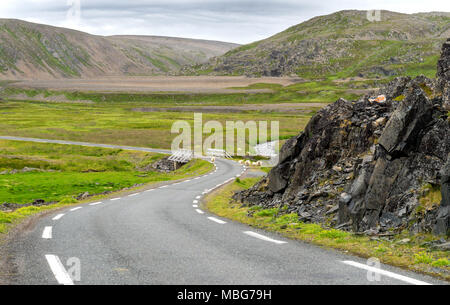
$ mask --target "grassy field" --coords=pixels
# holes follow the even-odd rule
[[[118,144],[160,148],[168,148],[176,134],[170,134],[171,125],[178,120],[186,120],[193,126],[193,112],[162,111],[142,112],[135,110],[141,108],[149,108],[187,106],[231,106],[262,105],[260,110],[246,110],[230,113],[226,109],[214,113],[205,111],[203,121],[217,120],[224,125],[226,120],[259,121],[280,121],[280,138],[285,139],[298,134],[304,128],[311,117],[321,108],[316,105],[331,103],[341,97],[352,99],[359,97],[355,92],[380,85],[383,81],[366,80],[349,83],[326,80],[314,82],[302,82],[287,86],[257,83],[240,89],[271,89],[273,93],[187,94],[157,93],[146,94],[82,92],[65,92],[7,87],[2,94],[3,101],[0,100],[0,134],[7,135]],[[282,103],[316,103],[314,106],[306,106],[300,111],[290,112],[264,109],[264,105],[284,104]],[[63,96],[68,102],[41,101],[45,98]]]
[[[150,165],[164,156],[160,154],[123,150],[66,145],[8,141],[0,141],[0,193],[0,202],[19,203],[28,203],[40,198],[48,202],[59,201],[67,199],[71,200],[81,193],[99,194],[104,192],[115,191],[138,184],[180,179],[192,175],[201,175],[211,169],[210,163],[200,160],[195,160],[172,173],[162,173],[152,170]],[[25,168],[31,168],[31,171],[21,172]]]
[[[360,236],[344,231],[322,227],[318,224],[303,223],[298,220],[298,215],[284,213],[280,208],[264,209],[259,206],[243,207],[241,203],[235,202],[230,198],[235,191],[247,189],[261,178],[248,178],[246,179],[239,179],[219,190],[208,195],[203,203],[206,208],[214,214],[256,227],[281,234],[286,237],[309,242],[322,246],[333,248],[367,258],[372,257],[378,258],[381,262],[424,273],[437,276],[450,281],[450,263],[447,252],[434,250],[424,246],[425,242],[437,239],[437,237],[422,234],[412,236],[406,232],[397,236],[391,240],[380,238],[372,239],[367,236]],[[408,241],[404,242],[407,237]]]
[[[194,113],[182,112],[144,112],[132,111],[133,106],[119,103],[111,104],[102,103],[85,105],[75,104],[40,102],[0,102],[0,135],[23,136],[41,138],[70,140],[79,141],[128,145],[158,148],[170,148],[172,140],[177,134],[171,134],[170,130],[173,123],[178,120],[186,120],[193,126]],[[249,113],[203,113],[203,121],[216,120],[225,125],[226,120],[243,121],[253,120],[258,121],[274,120],[280,122],[280,136],[284,138],[295,135],[304,128],[315,110],[302,114],[276,113],[261,113],[255,112]]]
[[[153,170],[150,165],[164,156],[163,155],[143,152],[65,145],[9,141],[0,141],[0,203],[6,203],[26,204],[38,199],[48,202],[59,203],[57,206],[79,202],[75,199],[81,194],[87,192],[91,195],[100,195],[143,184],[182,179],[188,177],[201,175],[213,169],[211,163],[201,160],[194,160],[174,172],[168,173],[161,173]],[[7,225],[29,213],[48,209],[49,207],[35,207],[31,206],[11,212],[0,212],[0,233],[6,231]],[[28,171],[22,171],[28,167]]]

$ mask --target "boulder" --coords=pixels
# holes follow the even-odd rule
[[[418,139],[417,134],[429,123],[432,118],[433,105],[432,104],[421,89],[416,87],[412,91],[400,104],[392,114],[384,129],[378,142],[388,153],[390,156],[405,155],[410,148],[416,143]]]
[[[450,39],[449,37],[443,45],[442,50],[442,55],[438,62],[436,78],[437,78],[437,89],[442,93],[443,103],[443,108],[450,112]]]
[[[446,163],[443,168],[441,172],[442,176],[441,183],[441,190],[442,198],[436,219],[436,222],[434,228],[434,233],[440,235],[450,235],[450,155],[449,153]]]

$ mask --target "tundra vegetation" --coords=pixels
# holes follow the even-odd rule
[[[47,209],[99,199],[117,191],[165,181],[176,180],[204,174],[212,169],[212,164],[206,161],[195,159],[173,172],[167,173],[157,172],[151,165],[165,156],[164,155],[145,152],[79,146],[11,141],[0,141],[0,233],[5,233],[9,225],[24,217]]]

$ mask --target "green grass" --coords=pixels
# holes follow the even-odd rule
[[[147,105],[137,104],[130,105],[126,103],[105,103],[87,104],[14,101],[0,102],[0,111],[1,115],[0,124],[1,134],[6,135],[56,139],[150,147],[157,148],[170,148],[172,141],[177,134],[171,134],[170,130],[173,123],[178,120],[186,120],[193,126],[194,113],[180,112],[145,112],[131,111],[135,107]],[[263,121],[270,121],[274,120],[280,122],[280,135],[284,137],[294,135],[303,129],[315,111],[310,110],[305,113],[265,113],[261,112],[233,113],[231,117],[229,113],[204,113],[203,122],[214,120],[221,122],[224,127],[227,120],[241,120],[245,122],[250,120]]]
[[[300,222],[297,213],[288,214],[284,213],[285,207],[281,206],[269,209],[258,206],[247,207],[231,199],[234,192],[249,188],[257,182],[260,178],[249,178],[236,181],[208,195],[203,203],[208,210],[217,215],[247,224],[254,227],[278,233],[288,238],[305,241],[321,246],[341,250],[364,258],[376,257],[382,262],[407,269],[440,277],[446,280],[450,280],[450,264],[448,258],[448,252],[434,250],[423,245],[438,238],[428,234],[411,235],[407,232],[401,233],[392,240],[375,239],[365,236],[357,235],[344,231],[324,227],[319,224]],[[407,237],[411,241],[405,244],[398,242]]]
[[[29,167],[40,169],[41,171],[10,173],[0,175],[0,203],[8,202],[22,204],[32,202],[37,199],[42,199],[48,202],[57,202],[69,197],[75,197],[80,194],[86,192],[93,194],[115,191],[138,184],[166,181],[179,179],[196,174],[200,175],[208,171],[211,167],[209,163],[201,160],[195,160],[172,173],[162,173],[152,170],[149,165],[163,157],[163,155],[143,152],[65,145],[9,141],[0,141],[0,171],[8,172]]]
[[[171,125],[178,120],[186,120],[193,126],[193,113],[183,112],[144,112],[132,111],[136,108],[159,107],[233,105],[293,103],[325,103],[333,102],[341,97],[353,100],[357,95],[347,92],[350,88],[349,84],[326,80],[318,82],[305,82],[283,87],[277,84],[253,84],[247,88],[272,88],[272,93],[193,94],[157,93],[150,94],[130,93],[69,92],[7,87],[3,93],[4,102],[0,102],[0,124],[1,134],[8,135],[116,144],[161,148],[169,148],[176,134],[170,134]],[[304,128],[311,117],[318,111],[319,107],[306,107],[303,110],[291,113],[255,111],[244,111],[237,113],[204,113],[203,118],[204,122],[212,120],[219,121],[225,126],[225,122],[231,118],[235,121],[280,121],[280,139],[286,139],[299,133]],[[92,101],[92,103],[66,103],[30,101],[15,101],[14,97],[20,94],[31,98],[57,96],[65,96],[68,101]],[[376,82],[359,82],[354,85],[358,88],[369,85],[376,86]]]
[[[0,141],[1,170],[9,171],[31,166],[44,170],[53,170],[48,172],[44,171],[11,173],[0,175],[0,203],[10,203],[23,204],[32,202],[38,198],[53,204],[39,207],[33,206],[24,207],[11,212],[0,211],[0,235],[8,232],[12,225],[29,216],[37,213],[71,204],[83,203],[76,200],[77,196],[86,192],[97,196],[89,200],[103,198],[105,192],[113,192],[143,184],[148,184],[181,179],[189,177],[202,175],[212,170],[212,164],[202,160],[195,159],[174,172],[168,173],[162,173],[154,171],[148,166],[162,157],[160,154],[112,149],[38,143],[11,141]]]

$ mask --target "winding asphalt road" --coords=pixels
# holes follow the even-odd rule
[[[306,243],[291,240],[213,215],[201,209],[199,204],[206,193],[241,174],[246,170],[240,164],[227,160],[216,160],[216,170],[204,176],[139,192],[120,198],[114,198],[57,211],[40,219],[8,245],[8,254],[16,270],[7,281],[12,284],[447,284],[436,279],[384,265],[375,270],[382,276],[376,277],[366,260],[325,249]],[[73,272],[73,262],[80,263],[79,273]],[[120,147],[110,145],[105,147]]]

